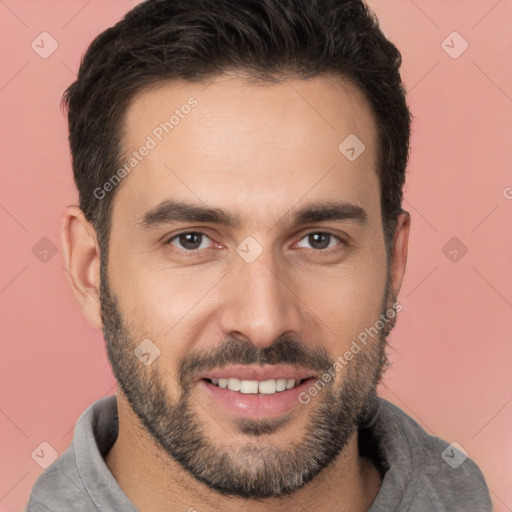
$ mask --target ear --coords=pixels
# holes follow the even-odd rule
[[[61,232],[61,239],[67,277],[74,296],[81,309],[90,325],[98,329],[102,329],[102,324],[100,308],[100,252],[95,230],[91,223],[87,221],[83,212],[78,206],[73,205],[67,207],[62,219]]]
[[[393,237],[393,246],[392,250],[390,267],[391,291],[391,297],[397,297],[401,288],[406,266],[408,250],[408,246],[410,227],[410,214],[404,211],[397,218],[397,223]]]

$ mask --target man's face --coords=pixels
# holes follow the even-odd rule
[[[319,78],[260,85],[225,76],[208,85],[174,81],[138,95],[127,110],[123,143],[127,158],[151,139],[156,142],[119,186],[113,205],[108,269],[102,264],[102,316],[108,353],[116,378],[133,411],[164,451],[199,480],[221,493],[256,498],[285,495],[303,486],[337,456],[353,435],[359,418],[373,395],[384,364],[385,329],[363,346],[306,405],[299,399],[351,346],[361,332],[375,323],[394,301],[390,290],[382,225],[379,182],[376,170],[377,134],[370,108],[360,92],[344,82]],[[169,201],[223,212],[238,223],[225,223],[210,215],[175,218],[180,208],[154,209]],[[352,133],[366,145],[357,159],[347,158],[337,147]],[[179,120],[168,133],[158,129],[177,109]],[[227,381],[234,390],[215,386],[216,378],[243,379]],[[181,108],[191,96],[198,102],[192,109]],[[144,365],[133,353],[140,344],[143,352]],[[275,382],[281,390],[284,378],[290,389],[273,393]],[[317,214],[298,215],[314,208]]]

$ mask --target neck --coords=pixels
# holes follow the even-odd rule
[[[119,435],[105,459],[106,464],[123,491],[137,509],[141,512],[168,512],[170,502],[175,510],[213,512],[219,510],[226,512],[237,512],[243,508],[244,512],[267,512],[307,510],[313,512],[329,510],[339,512],[366,512],[376,497],[381,484],[381,478],[377,469],[370,461],[359,455],[357,431],[351,438],[340,455],[335,460],[310,482],[294,493],[285,497],[254,500],[221,495],[196,479],[164,452],[149,435],[122,396],[118,392]]]

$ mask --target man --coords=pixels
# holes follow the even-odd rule
[[[375,394],[386,364],[386,339],[401,308],[398,297],[406,265],[410,217],[401,207],[410,136],[410,116],[399,72],[401,54],[383,35],[375,18],[361,1],[335,0],[148,0],[129,12],[123,20],[97,37],[85,55],[76,81],[66,92],[73,168],[81,204],[68,207],[63,219],[63,250],[73,292],[89,323],[104,331],[107,351],[118,385],[117,395],[98,400],[78,419],[71,447],[37,480],[26,510],[77,511],[352,511],[491,511],[489,495],[482,473],[469,458],[454,469],[442,455],[449,443],[430,436],[400,409]]]

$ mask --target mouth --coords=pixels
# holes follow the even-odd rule
[[[203,380],[218,388],[225,389],[243,394],[272,395],[277,393],[281,393],[297,387],[310,378],[296,379],[281,378],[273,379],[269,379],[260,381],[256,380],[249,380],[234,378],[204,378]]]
[[[199,378],[197,382],[199,392],[205,396],[205,402],[223,415],[227,414],[230,418],[263,419],[277,418],[284,415],[305,410],[303,404],[299,399],[302,393],[306,392],[317,380],[309,371],[295,369],[288,367],[276,367],[268,368],[239,366],[216,370]],[[268,377],[273,374],[273,378]]]

